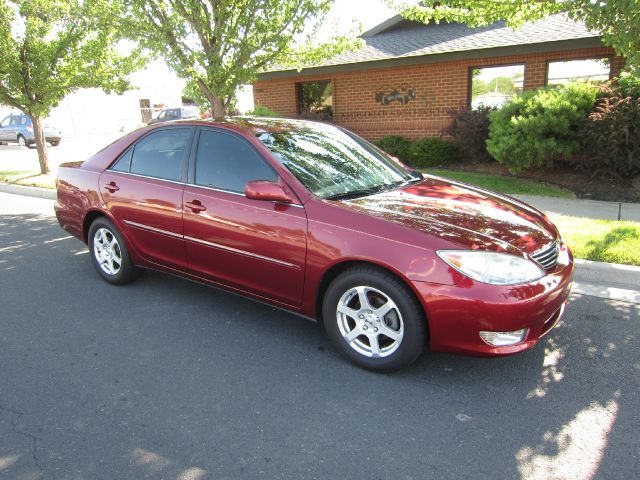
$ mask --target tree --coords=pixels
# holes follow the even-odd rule
[[[129,27],[143,46],[163,57],[175,72],[200,92],[200,98],[210,104],[213,118],[222,119],[239,86],[253,82],[261,69],[274,64],[299,67],[334,55],[356,43],[345,36],[332,38],[320,44],[313,44],[313,37],[335,0],[126,0],[128,7]]]
[[[513,95],[515,92],[515,84],[513,78],[503,76],[499,76],[486,81],[478,78],[474,78],[472,84],[472,96],[475,97],[490,92],[500,92],[509,95]]]
[[[508,25],[515,29],[528,21],[534,21],[553,14],[564,13],[574,20],[584,22],[589,29],[601,32],[604,43],[614,48],[618,55],[626,57],[628,68],[640,75],[640,0],[472,0],[424,1],[416,6],[394,0],[386,0],[392,5],[396,7],[405,18],[426,23],[433,20],[437,22],[442,20],[465,23],[471,26],[484,26],[504,19]]]
[[[80,88],[98,87],[108,91],[123,92],[129,85],[124,76],[142,65],[137,49],[125,55],[118,53],[116,47],[121,37],[118,33],[118,20],[121,16],[121,5],[118,1],[100,0],[0,0],[0,103],[17,109],[30,116],[32,120],[41,173],[49,173],[48,157],[41,122],[65,96]]]

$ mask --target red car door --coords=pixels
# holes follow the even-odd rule
[[[169,127],[154,131],[144,137],[123,153],[115,163],[101,175],[99,184],[104,202],[110,212],[137,252],[148,261],[183,272],[186,268],[186,255],[183,236],[182,199],[187,169],[187,159],[195,127]]]
[[[265,296],[287,305],[298,306],[302,300],[306,246],[307,219],[303,205],[299,205],[247,199],[243,193],[247,181],[258,180],[279,181],[277,173],[249,142],[235,133],[203,128],[199,131],[196,148],[193,155],[189,181],[184,192],[184,232],[189,272],[219,283],[258,295]]]

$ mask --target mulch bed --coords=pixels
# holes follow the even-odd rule
[[[584,199],[623,202],[640,203],[640,189],[635,188],[630,179],[621,179],[616,177],[601,175],[594,176],[589,172],[582,172],[574,169],[557,167],[548,169],[523,172],[517,175],[511,175],[504,166],[496,162],[486,163],[457,163],[446,167],[452,170],[465,171],[530,179],[551,185],[561,187],[573,192],[577,198]]]

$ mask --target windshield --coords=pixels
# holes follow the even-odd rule
[[[344,130],[328,125],[317,124],[312,127],[304,127],[286,131],[256,133],[259,140],[314,194],[322,198],[333,199],[370,194],[402,184],[416,178],[399,164],[392,160],[368,142]]]

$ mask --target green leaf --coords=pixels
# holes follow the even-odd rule
[[[188,81],[190,94],[202,100],[206,99],[211,106],[213,116],[219,119],[223,117],[239,86],[254,82],[259,71],[276,64],[295,68],[332,56],[358,43],[348,36],[336,37],[319,44],[313,41],[314,35],[335,0],[124,0],[127,7],[125,22],[132,38],[157,55],[163,57],[177,74]],[[194,95],[195,88],[200,91],[199,95]]]

